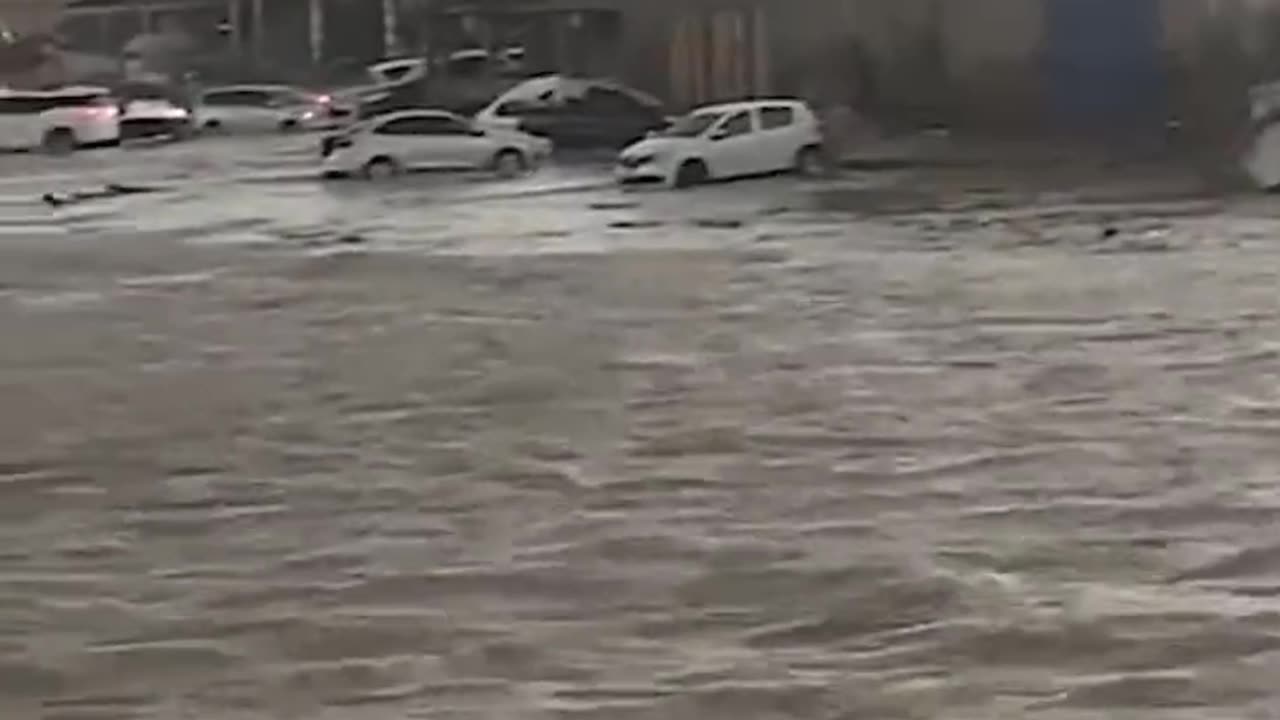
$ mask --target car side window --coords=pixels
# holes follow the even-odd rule
[[[234,107],[253,107],[264,106],[269,96],[265,93],[255,91],[232,90],[209,92],[204,97],[204,103],[211,106]]]
[[[375,130],[375,134],[390,135],[438,136],[443,135],[463,135],[468,134],[469,128],[457,119],[443,116],[424,116],[420,117],[399,118],[385,123]]]
[[[25,98],[14,97],[8,98],[0,99],[0,114],[9,115],[29,114],[42,112],[47,109],[47,105],[41,98]]]
[[[722,123],[713,135],[717,139],[726,139],[743,135],[748,134],[752,131],[751,113],[747,111],[742,111],[733,115]]]
[[[373,130],[373,133],[379,135],[408,135],[419,134],[414,131],[418,118],[398,118],[385,122]]]
[[[224,92],[208,92],[203,95],[202,99],[202,103],[209,106],[219,107],[233,104],[231,94]]]
[[[294,106],[302,104],[302,99],[296,92],[289,90],[277,90],[270,94],[269,104],[273,107],[285,107]]]
[[[794,121],[794,112],[792,108],[784,106],[766,106],[760,110],[761,125],[763,130],[768,130],[782,128],[791,125]]]

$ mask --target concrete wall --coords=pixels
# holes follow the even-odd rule
[[[978,124],[988,127],[1036,123],[1040,115],[1041,95],[1039,52],[1042,42],[1044,25],[1043,4],[1030,0],[968,0],[963,3],[945,3],[941,20],[949,96],[948,107],[953,121]]]

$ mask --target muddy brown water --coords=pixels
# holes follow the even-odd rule
[[[849,718],[1266,718],[1280,700],[1280,508],[1276,253],[1267,241],[1215,242],[1232,227],[1225,220],[1158,252],[1104,254],[1073,243],[1017,247],[952,238],[942,250],[924,253],[907,228],[869,236],[799,227],[792,236],[738,240],[750,230],[723,230],[724,247],[515,257],[356,252],[328,255],[179,246],[170,240],[0,248],[0,709],[13,718]]]

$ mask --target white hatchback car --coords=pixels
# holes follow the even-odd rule
[[[479,128],[469,121],[449,112],[434,110],[408,110],[390,113],[361,122],[340,135],[326,138],[322,146],[323,168],[325,176],[361,175],[373,179],[382,179],[413,170],[446,170],[489,169],[504,177],[514,176],[537,166],[549,156],[552,149],[550,141],[517,131]]]
[[[761,175],[790,170],[806,174],[819,174],[824,166],[822,130],[813,110],[801,101],[784,99],[746,101],[700,108],[674,122],[668,129],[628,146],[619,154],[615,175],[620,182],[657,181],[676,187],[687,187],[708,181]]]

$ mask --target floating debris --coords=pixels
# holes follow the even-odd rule
[[[79,191],[62,194],[47,192],[42,195],[41,199],[43,203],[51,207],[61,207],[69,204],[98,199],[102,199],[127,195],[159,192],[162,188],[143,186],[135,186],[112,183],[104,186],[101,190]]]
[[[716,229],[733,229],[742,227],[744,224],[743,220],[726,218],[722,219],[697,219],[692,222],[697,227]]]

